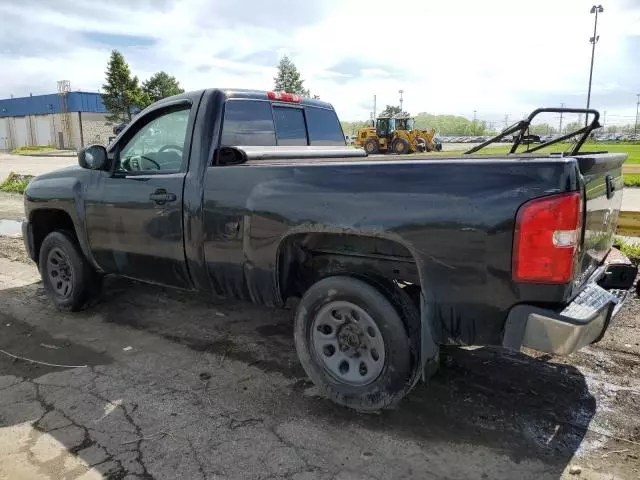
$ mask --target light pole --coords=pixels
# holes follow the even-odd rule
[[[640,93],[636,95],[638,99],[637,102],[636,116],[634,130],[634,135],[637,135],[638,131],[638,124],[640,109]]]
[[[591,14],[595,14],[594,29],[594,34],[590,39],[590,43],[592,43],[592,49],[590,69],[588,90],[587,103],[587,110],[590,106],[590,100],[592,80],[593,69],[595,50],[595,46],[599,39],[599,37],[597,34],[597,29],[598,13],[603,13],[603,9],[602,5],[593,5],[590,11]],[[585,115],[585,126],[589,125],[588,124],[588,114]]]
[[[404,90],[400,89],[402,90],[399,90],[400,100],[399,98],[400,106],[400,111],[402,114],[403,110],[403,96]]]

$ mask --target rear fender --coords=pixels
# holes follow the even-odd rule
[[[280,280],[282,276],[280,260],[284,254],[285,247],[293,236],[303,234],[321,234],[352,235],[376,239],[383,239],[395,243],[404,248],[410,253],[417,268],[421,288],[420,303],[420,340],[419,361],[420,367],[418,371],[425,380],[437,365],[439,354],[439,341],[436,337],[433,325],[435,317],[435,301],[429,281],[419,257],[410,245],[397,235],[389,232],[364,232],[354,229],[327,227],[319,229],[316,224],[311,227],[302,225],[293,229],[282,238],[278,248],[274,271],[277,296],[284,302],[282,287]],[[420,377],[417,374],[416,379]]]

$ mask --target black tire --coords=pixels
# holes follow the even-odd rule
[[[409,151],[409,145],[408,141],[402,138],[397,138],[393,143],[392,148],[393,152],[400,155],[407,154]]]
[[[294,338],[298,356],[304,369],[313,382],[335,403],[361,411],[373,411],[394,406],[400,400],[411,390],[415,383],[417,340],[416,336],[410,339],[407,326],[400,315],[410,317],[405,319],[414,325],[418,318],[416,310],[408,296],[398,288],[391,290],[385,282],[371,284],[362,280],[346,276],[333,276],[318,281],[305,293],[298,306],[295,319]],[[332,307],[337,302],[345,302],[356,306],[364,311],[374,322],[381,335],[384,347],[382,366],[379,374],[371,382],[361,385],[353,385],[336,377],[324,364],[314,344],[312,328],[322,311]],[[393,302],[392,295],[401,295],[404,302]],[[336,327],[337,338],[341,327]],[[363,358],[358,356],[356,362]]]
[[[78,311],[97,302],[101,291],[102,283],[102,276],[95,271],[85,258],[75,237],[70,232],[56,231],[46,236],[41,246],[39,256],[39,268],[45,290],[56,307],[61,310],[70,311]],[[56,282],[56,278],[61,280]]]
[[[374,154],[376,154],[380,152],[380,148],[378,140],[374,138],[370,138],[364,141],[364,149],[369,155]]]
[[[441,143],[437,142],[436,144],[435,142],[435,151],[439,152],[443,150],[441,149],[443,148]]]

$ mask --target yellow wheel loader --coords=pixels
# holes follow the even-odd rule
[[[442,147],[441,143],[434,140],[435,130],[419,130],[414,128],[414,118],[404,116],[397,116],[395,117],[377,117],[375,127],[366,127],[359,130],[355,142],[356,146],[361,146],[368,154],[385,153],[405,154],[428,151],[440,151]]]

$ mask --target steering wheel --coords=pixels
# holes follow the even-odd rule
[[[127,158],[122,162],[122,166],[123,166],[125,170],[132,171],[142,171],[143,169],[141,165],[141,160],[144,159],[154,164],[157,168],[157,170],[161,170],[161,165],[153,159],[143,155],[137,155],[139,156],[134,156]]]
[[[161,170],[161,167],[159,163],[153,159],[144,155],[140,155],[140,158],[150,162],[154,164],[157,168],[157,170]]]
[[[166,145],[160,148],[158,152],[162,152],[168,150],[176,150],[182,153],[184,148],[176,144],[168,144],[170,145]]]

